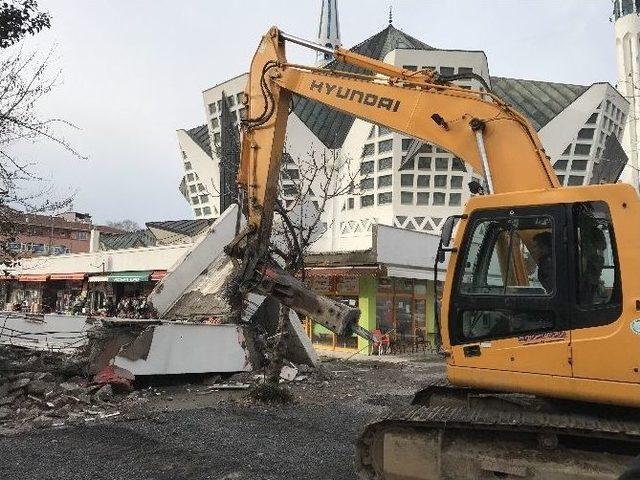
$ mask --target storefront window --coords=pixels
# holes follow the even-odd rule
[[[427,338],[427,281],[401,278],[382,278],[379,282],[379,286],[376,299],[376,329],[390,336],[392,343],[392,351],[403,352],[412,349],[415,344],[424,344]]]

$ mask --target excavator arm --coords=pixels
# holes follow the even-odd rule
[[[248,214],[248,226],[227,248],[228,253],[243,260],[244,269],[241,282],[241,291],[257,290],[273,294],[299,312],[312,314],[323,325],[338,333],[356,331],[367,338],[372,337],[354,327],[356,316],[346,309],[311,293],[299,282],[267,262],[274,213],[278,196],[278,183],[288,117],[293,94],[308,98],[359,118],[437,145],[453,153],[484,175],[489,193],[551,189],[559,185],[535,131],[525,118],[490,92],[466,90],[439,79],[433,70],[413,72],[340,48],[333,50],[286,34],[273,27],[263,37],[252,61],[245,96],[248,114],[242,123],[241,152],[238,179]],[[285,40],[318,50],[328,51],[339,61],[370,71],[371,75],[354,74],[335,70],[315,68],[288,63],[285,54]]]
[[[246,191],[250,225],[257,234],[257,245],[264,245],[269,236],[276,198],[281,155],[284,145],[287,119],[293,93],[308,98],[359,118],[438,145],[467,162],[475,171],[484,173],[491,193],[558,188],[558,181],[535,131],[523,116],[489,92],[466,90],[447,83],[436,83],[437,79],[433,71],[412,72],[340,48],[328,50],[341,62],[371,71],[375,75],[359,75],[286,63],[285,40],[322,50],[327,48],[283,33],[273,26],[263,37],[252,62],[245,98],[248,103],[248,118],[243,124],[241,156],[238,183]]]

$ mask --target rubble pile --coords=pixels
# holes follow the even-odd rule
[[[60,353],[42,352],[4,345],[0,349],[0,431],[23,431],[31,429],[88,422],[120,415],[122,404],[133,397],[119,393],[109,384],[93,384],[83,374],[83,361]]]

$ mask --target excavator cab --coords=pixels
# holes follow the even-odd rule
[[[630,271],[637,260],[627,261],[628,251],[636,248],[630,224],[638,207],[638,195],[628,186],[619,184],[506,194],[472,198],[458,224],[455,241],[449,246],[449,221],[442,240],[442,250],[451,251],[440,316],[449,379],[452,383],[499,391],[518,392],[604,403],[640,404],[638,395],[640,354],[634,320],[640,307],[634,297],[636,278]],[[621,391],[619,399],[611,391]]]

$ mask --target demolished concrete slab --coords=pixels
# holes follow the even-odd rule
[[[185,323],[175,324],[163,323],[159,325],[149,327],[131,343],[123,347],[114,360],[113,364],[130,372],[135,376],[146,375],[167,375],[191,373],[225,373],[251,371],[254,367],[248,345],[251,340],[245,328],[238,325],[216,325]]]

